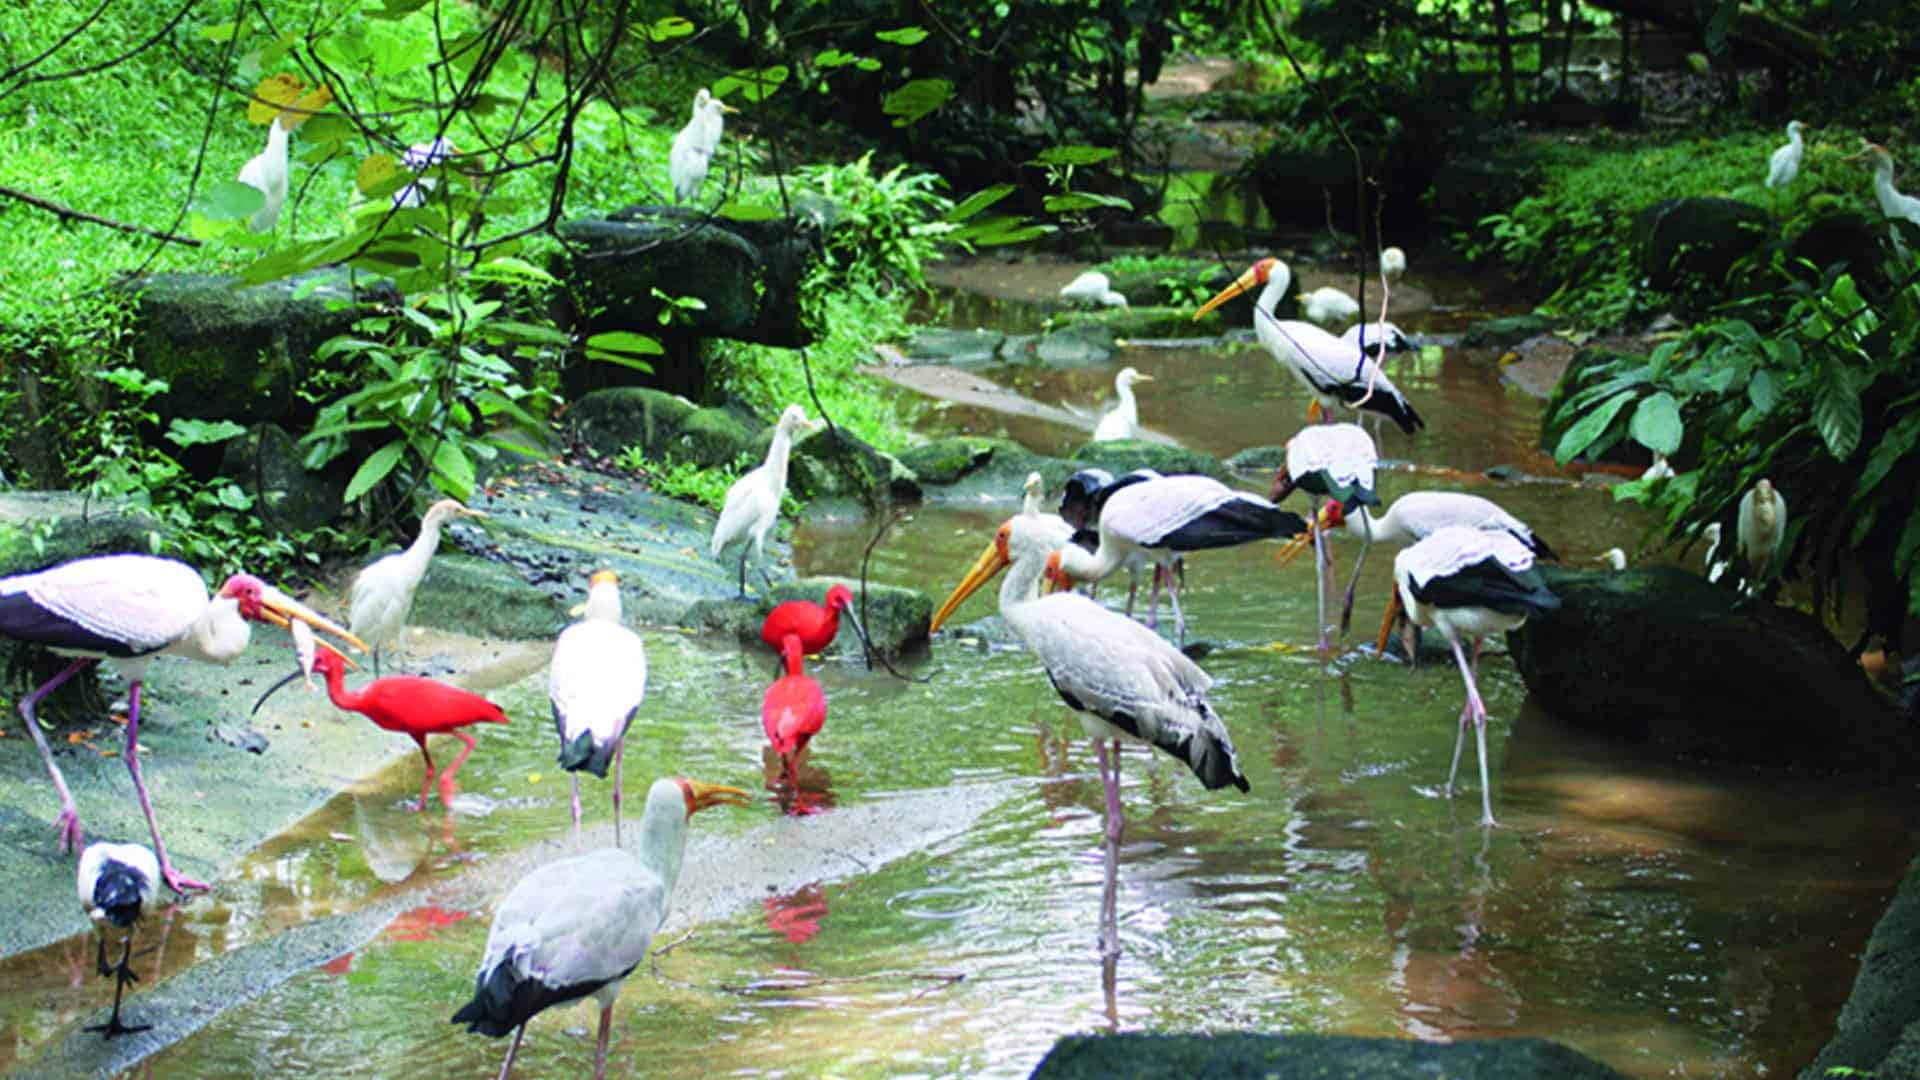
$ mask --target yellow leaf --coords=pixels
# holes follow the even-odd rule
[[[255,87],[253,100],[248,103],[247,116],[250,123],[265,125],[271,123],[279,113],[281,108],[299,98],[305,88],[297,77],[285,73],[266,77]]]
[[[527,778],[527,782],[530,784],[537,784],[541,779],[541,774],[537,772],[530,774]]]
[[[363,160],[357,170],[355,182],[357,187],[363,194],[372,190],[395,175],[398,171],[393,158],[386,153],[375,153]]]
[[[313,115],[326,108],[334,99],[331,89],[323,85],[302,94],[292,102],[292,108],[298,111],[288,114],[283,125],[291,130],[298,127]]]

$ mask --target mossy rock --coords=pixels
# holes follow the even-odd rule
[[[244,436],[227,441],[222,448],[222,472],[255,499],[256,513],[274,530],[306,532],[331,524],[345,509],[344,496],[350,477],[341,471],[306,469],[303,455],[293,437],[276,424],[264,423],[253,426]]]
[[[907,349],[908,356],[916,362],[966,367],[993,363],[1006,336],[1001,333],[982,329],[966,330],[922,327],[915,330]]]
[[[1060,312],[1054,318],[1055,328],[1097,327],[1112,333],[1116,339],[1139,340],[1191,338],[1205,333],[1193,319],[1194,308],[1179,308],[1163,306],[1142,306],[1125,308],[1077,309]]]
[[[1240,471],[1262,471],[1278,469],[1285,465],[1287,446],[1283,445],[1275,445],[1243,448],[1226,460],[1225,464],[1230,469]]]
[[[903,451],[898,456],[901,463],[914,472],[924,484],[946,485],[954,483],[974,469],[987,463],[995,452],[996,444],[1005,441],[962,437],[950,437],[935,440]]]
[[[1638,267],[1654,289],[1673,290],[1692,280],[1703,282],[1715,295],[1724,292],[1727,273],[1734,263],[1766,242],[1772,226],[1767,213],[1757,206],[1726,198],[1698,196],[1663,200],[1636,215],[1631,235],[1638,250]]]
[[[1032,1080],[1141,1080],[1169,1077],[1208,1078],[1212,1080],[1380,1080],[1451,1077],[1485,1080],[1530,1080],[1550,1076],[1560,1080],[1624,1080],[1623,1074],[1557,1043],[1538,1038],[1486,1038],[1447,1043],[1402,1039],[1309,1034],[1226,1033],[1206,1035],[1157,1035],[1129,1033],[1061,1037],[1033,1073]]]
[[[892,455],[879,451],[842,427],[823,430],[800,440],[793,448],[789,462],[788,487],[800,501],[837,498],[856,499],[866,503],[881,501],[917,501],[921,496],[921,484],[914,471]],[[765,460],[775,430],[770,425],[756,436],[749,451],[758,460]]]
[[[686,415],[666,447],[667,454],[677,459],[689,461],[703,468],[731,465],[742,453],[750,453],[755,442],[755,430],[733,410],[717,407],[707,407],[694,410]]]
[[[1097,467],[1117,475],[1141,468],[1151,468],[1165,475],[1200,474],[1217,478],[1223,477],[1227,470],[1218,458],[1200,451],[1158,443],[1136,440],[1112,440],[1083,444],[1069,459],[1074,468]]]
[[[630,447],[638,447],[649,459],[664,456],[671,438],[679,433],[682,424],[698,407],[683,397],[648,387],[613,387],[584,394],[567,410],[567,421],[576,435],[601,457],[614,458]]]
[[[1041,473],[1050,492],[1057,494],[1067,479],[1079,466],[1067,461],[1038,454],[1010,439],[990,437],[956,437],[938,440],[906,452],[903,461],[920,461],[929,458],[943,458],[956,463],[963,453],[970,464],[950,481],[936,482],[922,474],[925,498],[939,500],[1021,500],[1026,477],[1033,472]]]
[[[1462,335],[1461,344],[1464,348],[1481,349],[1507,349],[1531,338],[1552,332],[1555,326],[1553,320],[1533,313],[1482,320],[1471,327]]]
[[[1109,328],[1097,325],[1079,325],[1045,334],[1033,345],[1032,356],[1037,363],[1050,368],[1069,369],[1101,366],[1109,361],[1117,344],[1117,335]]]
[[[418,591],[409,620],[410,625],[437,627],[477,636],[489,636],[515,640],[543,640],[553,638],[573,620],[570,603],[564,590],[536,590],[522,571],[505,562],[443,550],[437,553]]]
[[[1920,770],[1920,733],[1899,719],[1891,703],[1871,686],[1859,667],[1817,621],[1800,612],[1738,597],[1733,590],[1669,567],[1598,573],[1549,566],[1541,568],[1562,606],[1508,634],[1509,648],[1524,681],[1550,712],[1577,727],[1660,746],[1680,756],[1744,765],[1785,766],[1876,776],[1909,776]]]

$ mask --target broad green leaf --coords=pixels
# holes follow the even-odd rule
[[[854,54],[837,49],[829,49],[819,54],[814,58],[814,62],[817,67],[830,69],[859,63],[863,58]]]
[[[909,26],[893,30],[876,32],[875,37],[879,40],[905,46],[915,45],[924,40],[928,35],[928,31],[918,26]]]
[[[1863,423],[1861,404],[1857,390],[1846,376],[1846,369],[1833,369],[1822,382],[1813,404],[1813,419],[1829,450],[1837,460],[1847,461],[1859,444]]]
[[[556,278],[544,269],[516,256],[497,256],[475,266],[470,275],[475,280],[538,285],[552,285],[558,283]]]
[[[489,320],[484,327],[486,338],[496,341],[566,346],[572,344],[572,339],[568,334],[548,326],[507,319]]]
[[[265,194],[258,188],[232,180],[220,180],[209,184],[195,200],[195,210],[214,221],[245,221],[265,206]]]
[[[1640,400],[1629,425],[1629,432],[1634,439],[1653,452],[1660,454],[1672,454],[1678,450],[1683,433],[1683,425],[1677,401],[1670,393],[1662,391]]]
[[[956,242],[984,246],[1026,242],[1056,231],[1053,225],[1027,223],[1024,218],[1011,215],[996,215],[972,222],[949,234],[946,239]]]
[[[352,477],[344,496],[344,501],[351,502],[363,496],[386,477],[397,465],[405,449],[404,441],[396,440],[383,446],[369,455]]]
[[[240,30],[242,24],[235,22],[222,22],[201,27],[196,32],[198,36],[210,41],[223,43],[232,40]]]
[[[544,427],[539,420],[524,410],[515,402],[494,390],[484,390],[474,396],[475,403],[485,415],[505,414],[514,420],[516,424],[529,431],[542,432]]]
[[[1888,430],[1874,446],[1855,486],[1856,500],[1872,493],[1894,466],[1907,455],[1915,452],[1916,443],[1920,441],[1920,413],[1910,413]]]
[[[735,200],[729,200],[719,209],[718,216],[731,220],[746,222],[770,220],[780,217],[779,208],[758,204],[745,203]]]
[[[184,447],[221,443],[244,434],[246,430],[242,425],[229,420],[208,421],[175,417],[171,422],[166,437],[177,445]]]
[[[613,331],[591,336],[586,341],[586,354],[589,358],[618,364],[644,372],[652,372],[652,365],[639,358],[645,355],[659,355],[664,351],[658,341],[650,337],[626,331]]]
[[[1555,451],[1556,461],[1563,467],[1584,451],[1604,434],[1615,417],[1635,396],[1630,392],[1621,392],[1575,422],[1564,433]]]
[[[915,122],[941,106],[952,96],[955,84],[945,79],[916,79],[887,95],[882,102],[883,112],[896,117],[892,126],[903,127]]]
[[[380,185],[396,178],[400,175],[400,171],[393,157],[385,153],[374,153],[361,161],[357,168],[355,178],[355,186],[364,195],[372,195]]]
[[[1094,193],[1070,192],[1065,194],[1048,196],[1043,201],[1044,208],[1050,212],[1064,212],[1083,209],[1106,208],[1132,209],[1130,202],[1124,198]]]
[[[710,90],[714,97],[724,98],[735,93],[748,103],[758,103],[775,93],[788,78],[789,68],[785,65],[776,65],[760,69],[739,69],[715,82]]]
[[[1003,183],[983,189],[971,195],[943,215],[943,220],[951,222],[962,222],[988,207],[998,202],[1016,190],[1016,185]]]
[[[1747,389],[1748,398],[1756,410],[1763,414],[1771,412],[1779,398],[1780,391],[1779,380],[1770,369],[1762,368],[1754,373],[1748,382]]]
[[[398,20],[426,7],[433,0],[383,0],[381,7],[363,9],[363,13],[371,18]]]
[[[1049,148],[1027,163],[1052,166],[1081,166],[1099,163],[1117,155],[1117,149],[1076,144]]]
[[[667,16],[648,24],[638,25],[632,28],[633,33],[645,40],[658,43],[691,35],[696,29],[695,24],[681,16]]]
[[[440,440],[434,452],[432,467],[437,479],[445,482],[440,485],[445,492],[464,502],[471,499],[476,481],[475,471],[471,460],[456,438],[450,436]]]

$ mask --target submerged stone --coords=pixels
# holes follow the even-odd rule
[[[1381,1080],[1399,1077],[1429,1079],[1443,1077],[1512,1080],[1623,1080],[1623,1074],[1557,1043],[1540,1038],[1487,1038],[1452,1043],[1310,1034],[1225,1033],[1202,1035],[1125,1034],[1067,1036],[1058,1041],[1032,1074],[1033,1080],[1118,1080],[1172,1077],[1262,1080]]]
[[[1116,335],[1112,329],[1094,324],[1071,327],[1044,335],[1033,346],[1033,356],[1042,365],[1054,368],[1072,368],[1091,367],[1105,364],[1110,358],[1116,346]]]
[[[917,362],[947,364],[957,366],[984,365],[994,361],[1005,336],[997,331],[917,327],[907,348],[908,357]]]

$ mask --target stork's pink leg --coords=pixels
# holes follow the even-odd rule
[[[451,764],[440,772],[439,785],[443,806],[449,807],[458,790],[455,777],[461,766],[475,747],[476,741],[473,735],[462,730],[455,729],[447,732],[462,740],[465,745]]]
[[[142,779],[137,740],[141,682],[135,681],[130,686],[128,727],[125,754],[128,768],[136,788],[138,798],[149,825],[155,853],[159,860],[162,877],[175,892],[183,895],[189,891],[203,891],[210,888],[209,884],[186,877],[173,867],[164,846],[150,800]]]
[[[20,702],[19,709],[27,728],[41,754],[62,802],[62,809],[53,825],[57,833],[60,854],[66,854],[70,850],[77,855],[83,845],[82,831],[77,814],[77,806],[67,786],[37,721],[36,710],[38,701],[95,661],[91,658],[83,658],[72,663]]]
[[[1179,646],[1184,647],[1184,616],[1179,600],[1179,593],[1175,586],[1175,575],[1171,569],[1166,569],[1163,574],[1166,584],[1168,598],[1174,613],[1176,628],[1176,639]]]
[[[612,798],[616,832],[616,847],[622,846],[621,834],[622,783],[624,748],[623,738],[616,746]]]
[[[579,790],[579,776],[577,771],[569,773],[572,779],[572,794],[571,807],[576,839],[576,850],[580,850],[583,846],[581,825],[582,817],[582,807]]]
[[[1157,613],[1162,577],[1162,572],[1157,562],[1154,566],[1150,594],[1150,607],[1146,625],[1152,628],[1157,628]]]
[[[1322,530],[1316,528],[1311,531],[1313,544],[1316,575],[1317,626],[1318,630],[1317,649],[1323,661],[1330,655],[1330,646],[1326,631],[1326,551]],[[1311,514],[1310,521],[1319,522],[1320,503],[1318,497],[1314,497],[1310,506]]]
[[[498,1076],[498,1080],[508,1080],[511,1073],[512,1067],[525,1032],[525,1022],[516,1028],[514,1038],[510,1046],[509,1051],[502,1068]]]
[[[1132,618],[1138,589],[1138,570],[1129,568],[1129,587],[1125,611],[1127,617]]]
[[[1112,764],[1110,774],[1106,739],[1096,739],[1096,751],[1107,802],[1107,823],[1104,847],[1105,878],[1102,905],[1101,927],[1099,936],[1102,955],[1110,958],[1119,954],[1117,932],[1117,876],[1118,842],[1122,833],[1123,821],[1119,798],[1120,778],[1119,741],[1114,739]]]
[[[610,1040],[610,1032],[612,1012],[612,1005],[609,1001],[600,1012],[594,1080],[604,1080]]]
[[[1490,783],[1486,758],[1485,729],[1487,710],[1478,691],[1472,668],[1457,639],[1450,638],[1450,643],[1467,688],[1467,705],[1462,720],[1461,737],[1464,737],[1465,723],[1470,714],[1476,729],[1477,748],[1483,793],[1483,828],[1498,825],[1491,812],[1490,795]],[[1456,749],[1456,765],[1458,753],[1458,743]]]

